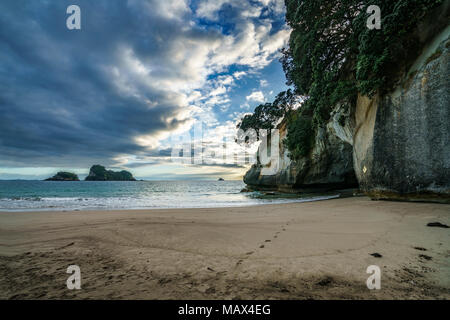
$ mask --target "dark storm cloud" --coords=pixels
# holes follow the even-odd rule
[[[187,119],[176,118],[183,106],[178,95],[150,83],[145,79],[128,75],[127,54],[139,61],[148,61],[153,66],[162,66],[152,70],[152,77],[165,79],[183,77],[183,70],[164,68],[170,56],[170,43],[187,39],[213,41],[218,35],[191,29],[183,31],[183,20],[170,19],[160,14],[152,14],[157,2],[133,1],[42,1],[23,0],[19,1],[1,1],[0,9],[0,165],[7,166],[86,165],[92,163],[93,159],[109,160],[120,154],[138,154],[146,151],[133,139],[138,136],[155,134],[161,131],[174,129]],[[67,30],[66,25],[66,8],[71,4],[80,5],[82,14],[82,30]]]

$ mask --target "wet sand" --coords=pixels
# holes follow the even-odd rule
[[[364,196],[315,202],[233,208],[144,210],[113,211],[29,212],[16,213],[0,212],[0,299],[450,299],[450,229],[425,226],[430,222],[439,222],[450,225],[450,205],[437,204],[372,201]],[[68,265],[78,265],[81,270],[81,290],[69,290],[66,286]],[[370,264],[381,268],[381,290],[369,290],[365,284],[369,275],[365,271]],[[378,253],[383,257],[373,257],[372,253]]]

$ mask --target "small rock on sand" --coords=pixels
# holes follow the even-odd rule
[[[377,253],[371,253],[370,255],[377,258],[381,258],[383,256],[381,254]]]
[[[441,223],[439,222],[431,222],[426,225],[429,227],[436,227],[445,228],[449,228],[449,226]]]

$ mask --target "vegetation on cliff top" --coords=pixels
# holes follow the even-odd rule
[[[307,97],[300,109],[282,114],[288,121],[288,133],[285,142],[292,158],[297,159],[308,154],[313,145],[313,136],[316,129],[326,123],[329,119],[331,108],[338,103],[346,105],[353,104],[358,93],[370,96],[377,92],[387,91],[393,86],[399,72],[404,71],[411,59],[417,52],[418,40],[409,34],[432,9],[443,3],[443,0],[401,0],[397,1],[377,0],[286,0],[286,21],[292,29],[288,47],[282,51],[283,55],[281,59],[288,83],[294,87],[294,94]],[[267,114],[278,117],[279,112],[272,107],[258,107],[254,114],[245,118],[238,126],[243,129],[250,127],[256,129],[267,126]],[[367,20],[371,13],[366,13],[369,5],[378,5],[381,10],[381,30],[367,28]]]
[[[257,106],[252,114],[245,115],[237,125],[237,129],[241,129],[238,133],[237,139],[241,142],[248,142],[250,137],[247,134],[249,129],[255,130],[256,140],[260,139],[261,130],[269,130],[274,129],[278,121],[290,114],[294,105],[298,99],[291,89],[278,94],[273,102],[261,104]]]

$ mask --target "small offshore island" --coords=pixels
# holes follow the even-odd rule
[[[85,181],[136,181],[136,180],[131,173],[125,170],[119,171],[121,172],[117,172],[110,170],[106,170],[105,166],[97,165],[93,165],[90,169],[89,175],[85,178]]]
[[[124,170],[117,172],[110,170],[106,170],[105,166],[97,165],[93,165],[90,169],[89,175],[85,179],[85,181],[137,181],[129,171]],[[80,181],[77,175],[73,173],[67,172],[59,172],[52,177],[44,180],[47,181]]]
[[[69,172],[58,172],[57,174],[52,177],[44,180],[46,181],[80,181],[78,176],[76,174]]]

